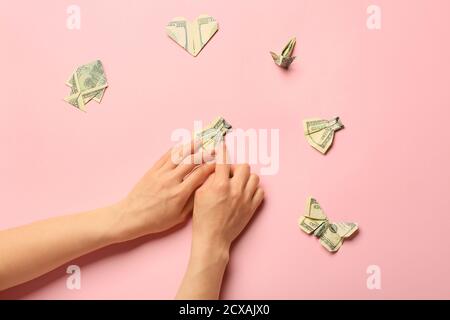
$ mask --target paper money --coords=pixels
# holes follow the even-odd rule
[[[309,144],[316,149],[322,153],[325,154],[331,146],[334,138],[334,133],[339,130],[343,128],[344,126],[338,117],[329,120],[315,119],[307,119],[303,121],[304,131],[305,136]]]
[[[294,36],[283,49],[280,55],[277,54],[273,52],[270,52],[271,55],[275,63],[279,66],[284,68],[288,68],[292,62],[293,62],[296,57],[292,55],[296,42],[296,38]]]
[[[317,201],[313,198],[308,198],[306,203],[305,214],[299,218],[298,224],[301,230],[309,234],[313,233],[317,237],[318,237],[321,244],[330,252],[335,252],[339,250],[345,238],[348,238],[358,230],[358,225],[355,223],[344,222],[338,223],[330,222]]]
[[[169,37],[171,38],[181,46],[194,57],[197,56],[202,49],[219,29],[217,21],[212,17],[208,15],[201,15],[193,21],[189,21],[183,17],[177,17],[171,20],[166,27],[166,31]]]
[[[214,150],[216,146],[219,142],[223,140],[224,136],[230,131],[231,131],[232,127],[224,118],[219,117],[206,127],[196,134],[197,139],[200,139],[202,146],[205,150],[210,151]]]
[[[108,85],[102,64],[100,60],[96,60],[92,62],[81,66],[77,68],[67,81],[66,84],[71,88],[71,92],[64,100],[81,110],[86,111],[85,106],[91,99],[99,103],[100,103],[104,95],[104,93]]]

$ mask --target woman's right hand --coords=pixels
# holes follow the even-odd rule
[[[212,250],[221,252],[227,255],[231,244],[243,230],[250,220],[257,209],[263,201],[264,195],[263,189],[259,185],[259,178],[256,174],[252,174],[248,164],[241,164],[233,166],[227,163],[227,155],[225,143],[217,148],[215,173],[211,174],[201,187],[195,192],[193,215],[193,250]]]

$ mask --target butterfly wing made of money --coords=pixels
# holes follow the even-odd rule
[[[298,222],[299,226],[302,230],[308,234],[312,233],[319,229],[320,227],[328,222],[327,216],[325,214],[316,199],[309,197],[306,202],[305,213],[303,216],[301,216]]]
[[[339,250],[343,243],[344,239],[350,237],[358,228],[357,224],[353,223],[345,222],[339,223],[330,223],[329,225],[320,237],[320,242],[327,250],[331,252],[335,252]]]
[[[341,223],[330,223],[316,199],[310,197],[307,199],[305,211],[305,215],[301,216],[299,220],[299,227],[305,232],[309,234],[313,233],[317,237],[318,237],[321,244],[330,252],[335,252],[339,250],[345,238],[350,237],[358,228],[356,223],[343,222]]]

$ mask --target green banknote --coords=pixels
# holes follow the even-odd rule
[[[105,91],[108,85],[103,66],[100,60],[96,60],[92,62],[81,66],[76,69],[67,81],[66,83],[71,89],[70,93],[64,100],[81,110],[86,111],[85,106],[89,101],[93,100],[99,103],[102,99]]]
[[[295,37],[289,40],[289,41],[283,49],[281,53],[282,54],[273,53],[275,52],[270,52],[271,55],[275,63],[279,66],[284,68],[288,68],[294,60],[296,57],[292,55],[296,43],[296,39]]]
[[[321,245],[331,252],[336,252],[342,246],[344,239],[349,237],[355,233],[358,229],[358,225],[356,223],[348,222],[330,222],[322,209],[316,199],[309,197],[307,200],[304,214],[299,219],[298,224],[301,230],[302,230],[308,234],[313,234],[318,237]]]

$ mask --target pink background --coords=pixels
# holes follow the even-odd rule
[[[449,78],[450,70],[450,2],[446,0],[379,0],[189,1],[86,1],[15,1],[0,2],[0,68],[1,112],[0,121],[0,191],[1,199],[0,228],[7,228],[58,215],[90,209],[112,203],[123,197],[157,158],[171,145],[170,135],[175,128],[192,129],[194,119],[208,121],[221,114],[237,128],[280,129],[280,169],[277,175],[261,177],[266,191],[266,204],[234,248],[223,288],[223,299],[389,298],[450,298],[450,247],[447,242],[450,219],[450,132],[448,125],[450,102]],[[82,290],[66,290],[67,264],[36,280],[1,293],[0,298],[54,299],[100,298],[172,299],[182,278],[189,255],[191,229],[190,224],[163,239],[146,238],[102,250],[73,261],[82,268]],[[361,232],[335,255],[328,254],[315,239],[299,231],[297,221],[309,194],[317,198],[331,219],[357,221]],[[69,91],[64,82],[75,67],[99,58],[103,61],[110,86],[101,105],[91,102],[85,114],[61,100]],[[219,20],[220,30],[196,59],[192,57],[166,36],[164,27],[171,18],[182,15],[190,19],[207,12]],[[303,138],[301,120],[312,116],[330,118],[339,114],[347,128],[336,134],[335,145],[326,157],[311,148]],[[274,65],[268,51],[279,51],[291,36],[297,36],[296,59],[288,73]],[[382,30],[373,32],[366,28],[366,8],[373,3],[382,8]],[[81,7],[81,31],[66,29],[67,5],[75,3]],[[380,266],[382,290],[368,290],[366,268],[373,264]]]

